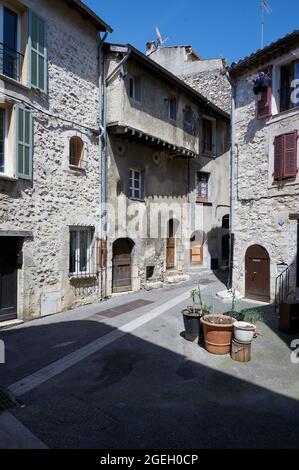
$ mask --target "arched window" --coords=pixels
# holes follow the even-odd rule
[[[81,138],[77,136],[73,136],[70,140],[70,147],[69,152],[70,164],[74,166],[80,167],[82,163],[83,157],[84,148],[84,144]]]

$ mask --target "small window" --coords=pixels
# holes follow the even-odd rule
[[[70,234],[70,265],[69,269],[70,275],[75,276],[92,274],[94,270],[93,262],[92,257],[92,251],[93,229],[77,228],[75,229],[71,229]]]
[[[167,104],[167,118],[171,120],[176,121],[177,117],[177,102],[175,97],[172,97],[166,100]]]
[[[143,194],[143,172],[140,170],[131,169],[130,172],[130,181],[129,194],[130,198],[135,199],[143,199],[144,195]]]
[[[229,229],[230,227],[230,215],[225,215],[222,219],[222,228],[225,229]]]
[[[5,151],[6,131],[6,124],[5,126],[6,118],[6,114],[4,109],[0,107],[0,173],[5,173]]]
[[[84,144],[81,138],[77,136],[73,136],[70,140],[70,147],[69,151],[70,165],[76,166],[77,167],[82,167],[84,148]]]
[[[192,119],[193,115],[192,110],[190,106],[186,106],[184,113],[184,122],[185,124],[190,125],[192,124]]]
[[[280,111],[282,112],[299,106],[299,101],[298,103],[294,102],[293,95],[294,88],[293,85],[293,80],[299,80],[299,62],[298,60],[285,65],[280,68]]]
[[[203,153],[207,153],[211,154],[213,151],[213,123],[211,120],[207,119],[203,119],[202,122],[202,128],[203,148]]]
[[[141,82],[140,77],[134,76],[130,76],[129,79],[129,94],[130,98],[134,100],[134,101],[141,102]]]
[[[197,198],[205,200],[208,200],[209,196],[209,181],[210,177],[209,173],[201,172],[197,172]]]

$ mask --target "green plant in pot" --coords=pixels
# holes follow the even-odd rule
[[[194,341],[200,337],[201,333],[201,327],[200,318],[204,315],[210,313],[211,307],[207,305],[202,301],[202,297],[200,287],[199,285],[198,288],[191,291],[191,297],[193,301],[193,305],[189,306],[182,311],[184,323],[185,331],[185,338],[190,341]]]
[[[257,330],[256,326],[257,322],[262,322],[266,324],[267,320],[265,316],[263,311],[251,308],[247,309],[245,309],[240,312],[239,316],[239,320],[245,322],[255,325],[255,337],[257,337]]]

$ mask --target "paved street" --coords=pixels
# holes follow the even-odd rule
[[[290,361],[290,337],[278,334],[272,307],[255,305],[265,311],[270,320],[269,325],[258,324],[259,335],[253,345],[253,357],[250,364],[234,363],[229,356],[218,357],[208,354],[200,345],[187,342],[183,336],[182,308],[190,303],[189,294],[200,278],[205,301],[213,306],[214,311],[227,310],[230,306],[215,299],[215,293],[225,288],[220,280],[210,273],[195,274],[190,281],[153,291],[119,296],[99,305],[89,306],[22,325],[9,331],[0,331],[0,338],[5,340],[7,364],[0,366],[0,386],[9,388],[25,405],[0,415],[0,447],[99,448],[205,448],[272,447],[281,448],[298,447],[299,403],[299,366]],[[252,305],[245,301],[239,303],[239,309]]]

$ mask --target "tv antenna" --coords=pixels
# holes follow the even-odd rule
[[[169,36],[165,39],[163,41],[162,36],[158,28],[159,27],[156,27],[157,41],[157,46],[160,47],[164,45],[168,40],[169,42],[170,37]]]
[[[265,20],[265,11],[267,14],[271,14],[272,13],[272,9],[270,5],[269,4],[268,0],[261,0],[261,49],[265,48],[264,47],[264,38]]]

